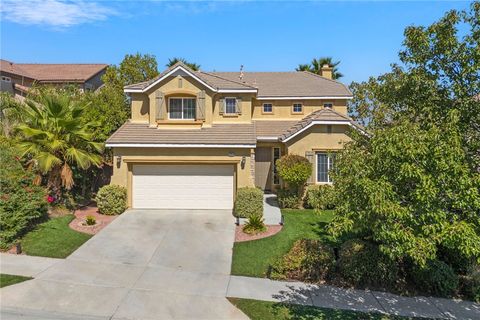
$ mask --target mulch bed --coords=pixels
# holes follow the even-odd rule
[[[85,233],[92,234],[92,235],[97,233],[115,219],[118,216],[112,215],[103,215],[98,212],[97,207],[92,206],[88,206],[82,208],[75,211],[74,214],[76,218],[70,222],[69,227],[74,230]],[[87,215],[91,215],[91,216],[95,217],[97,223],[92,226],[84,225],[85,220]]]
[[[236,226],[235,235],[235,242],[242,242],[260,239],[272,236],[279,232],[282,228],[282,226],[280,225],[266,225],[267,229],[265,232],[254,235],[251,235],[244,233],[242,229],[243,227],[241,224],[240,226]]]

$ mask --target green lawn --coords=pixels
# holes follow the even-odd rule
[[[245,313],[251,320],[338,320],[388,320],[413,319],[404,317],[383,315],[376,313],[368,313],[358,312],[336,309],[319,308],[310,306],[295,305],[272,302],[245,299],[229,298],[230,302]]]
[[[92,236],[90,235],[74,231],[68,225],[74,218],[73,214],[59,217],[52,218],[45,222],[40,224],[32,231],[25,235],[21,241],[22,249],[27,255],[40,256],[58,258],[65,258],[90,238]]]
[[[325,225],[333,219],[333,211],[324,211],[318,214],[311,210],[282,210],[284,217],[284,226],[282,230],[274,236],[258,240],[238,243],[234,244],[232,267],[231,274],[236,275],[259,277],[264,277],[270,265],[275,261],[287,253],[295,241],[302,238],[319,239],[329,242],[332,239],[326,234]]]
[[[33,278],[27,277],[14,275],[4,274],[0,274],[0,288],[4,287],[18,283],[28,280],[32,279]]]

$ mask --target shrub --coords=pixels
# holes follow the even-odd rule
[[[304,206],[308,208],[313,208],[317,210],[334,209],[336,205],[335,202],[335,198],[334,187],[331,185],[314,185],[307,188],[304,200]]]
[[[290,186],[297,191],[304,186],[306,182],[312,173],[312,165],[307,158],[297,155],[293,154],[289,154],[284,156],[277,160],[276,164],[279,176]]]
[[[325,279],[331,270],[333,270],[335,263],[335,259],[333,249],[317,240],[303,239],[296,241],[288,253],[272,266],[271,270],[270,277],[274,279],[307,281],[312,282],[318,282]]]
[[[248,234],[256,234],[261,233],[266,231],[266,226],[265,226],[263,217],[259,215],[253,214],[254,215],[250,215],[246,223],[243,228],[243,231]]]
[[[420,288],[426,292],[437,296],[446,297],[450,297],[458,290],[459,284],[459,279],[451,267],[444,262],[439,260],[429,260],[425,267],[421,267],[415,266],[411,268],[410,276],[414,283]]]
[[[353,239],[345,242],[342,246],[339,253],[338,270],[342,278],[349,284],[358,287],[367,287],[371,286],[385,288],[392,288],[398,276],[398,268],[397,263],[389,258],[379,251],[377,245],[358,239]]]
[[[461,283],[461,291],[465,298],[472,300],[476,302],[480,303],[480,265],[477,264],[476,266],[472,267],[470,271],[464,276],[460,277]]]
[[[89,226],[95,225],[96,223],[96,219],[95,217],[91,215],[87,215],[85,220],[85,224]]]
[[[0,248],[7,249],[24,233],[47,215],[47,194],[45,189],[39,186],[34,185],[35,176],[30,170],[25,170],[20,162],[14,149],[7,141],[0,141]]]
[[[279,205],[282,208],[289,208],[294,209],[299,208],[300,204],[300,199],[297,193],[290,190],[284,189],[279,189],[277,192],[277,197]]]
[[[108,215],[115,215],[120,214],[126,210],[127,206],[127,191],[124,187],[116,185],[106,185],[99,189],[95,199],[100,213]]]
[[[234,212],[237,217],[246,218],[250,217],[252,215],[263,216],[263,191],[258,188],[248,187],[244,187],[238,189],[234,207]]]

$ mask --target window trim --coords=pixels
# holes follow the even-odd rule
[[[173,97],[168,97],[168,120],[177,121],[194,121],[197,119],[196,110],[197,102],[197,98],[195,97],[179,97],[171,96]],[[172,99],[181,99],[182,101],[182,118],[171,118],[170,105],[171,98]],[[188,99],[195,100],[195,113],[193,118],[184,118],[184,110],[183,112],[184,107],[183,102],[184,99]]]
[[[228,116],[237,115],[236,108],[237,101],[237,97],[226,97],[222,98],[224,99],[224,116]],[[227,112],[227,100],[230,99],[231,99],[235,101],[234,110],[234,112]]]
[[[262,104],[262,114],[272,114],[274,113],[273,109],[274,111],[273,103],[267,102],[266,102]],[[265,112],[265,105],[271,105],[271,111],[267,112],[266,110]]]
[[[335,151],[318,151],[316,152],[315,153],[315,183],[318,184],[333,184],[333,182],[330,177],[328,173],[331,169],[331,155],[337,152]],[[319,181],[318,178],[318,155],[320,154],[325,154],[327,157],[327,177],[327,181]]]
[[[301,102],[296,102],[292,104],[291,111],[292,114],[303,114],[304,112],[304,104]],[[298,112],[294,110],[295,106],[296,105],[300,105],[301,107],[301,111]]]
[[[330,101],[326,101],[324,102],[323,103],[323,107],[324,109],[328,109],[333,110],[334,108],[334,103]],[[331,104],[331,108],[329,107],[324,106],[327,104]]]

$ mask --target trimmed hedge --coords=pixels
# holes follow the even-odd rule
[[[290,186],[294,189],[298,191],[299,188],[302,188],[312,173],[313,168],[311,164],[308,159],[302,156],[293,154],[289,154],[282,157],[276,161],[277,168],[279,176]]]
[[[234,207],[235,216],[242,218],[248,218],[252,215],[263,216],[263,192],[261,189],[252,187],[244,187],[238,189]]]
[[[313,186],[308,186],[305,194],[304,203],[304,207],[308,208],[312,208],[318,210],[335,209],[336,205],[335,195],[334,191],[334,187],[331,185],[311,185]]]
[[[358,287],[368,287],[370,286],[388,288],[392,288],[398,276],[399,271],[396,263],[380,252],[378,246],[372,243],[357,239],[353,239],[345,242],[342,246],[339,253],[338,270],[344,280],[351,285]]]
[[[430,260],[424,268],[412,266],[411,277],[414,283],[425,292],[438,296],[445,297],[450,297],[456,293],[459,287],[459,279],[452,268],[444,262],[439,260]]]
[[[279,189],[277,192],[277,198],[280,208],[283,208],[296,209],[300,207],[300,198],[296,192],[286,189]]]
[[[33,184],[35,176],[31,171],[25,170],[20,162],[14,149],[8,142],[2,141],[0,143],[0,248],[7,249],[20,237],[31,228],[39,221],[47,216],[47,194],[45,188]]]
[[[100,213],[107,215],[117,215],[122,213],[126,210],[127,206],[127,188],[117,185],[106,185],[101,188],[98,192],[95,199]]]
[[[284,279],[313,282],[318,282],[325,279],[328,275],[330,271],[334,269],[335,263],[335,258],[333,249],[317,240],[306,239],[302,239],[296,241],[290,251],[276,263],[271,267],[270,278],[284,280]]]

